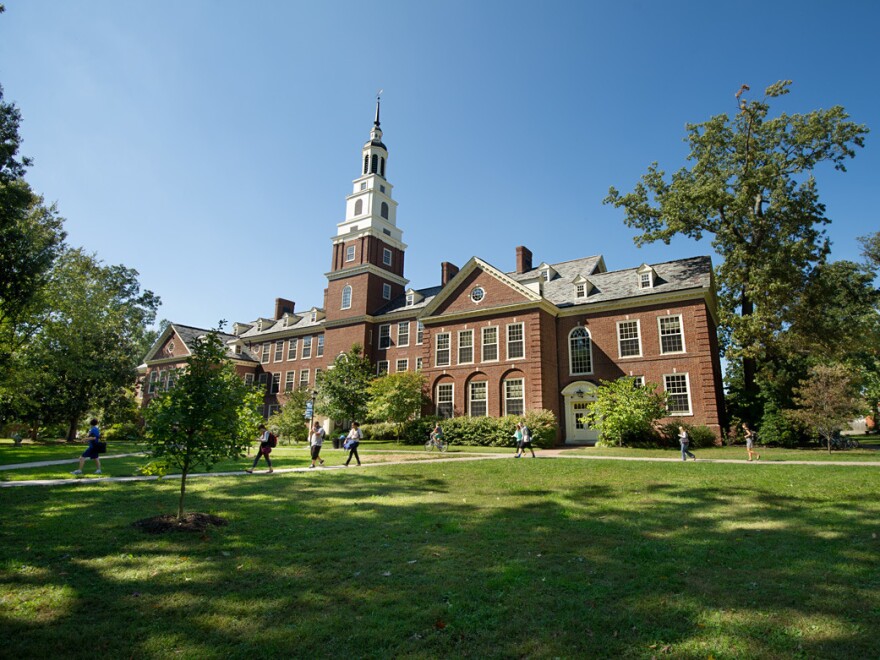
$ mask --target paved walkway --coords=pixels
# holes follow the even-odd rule
[[[457,457],[424,458],[418,461],[405,460],[378,462],[346,467],[342,465],[314,468],[315,472],[338,471],[356,471],[386,466],[422,463],[439,463],[504,459],[514,458],[510,453],[457,452]],[[158,476],[144,476],[106,477],[87,472],[81,476],[61,479],[42,479],[0,482],[0,488],[35,486],[47,486],[152,481],[159,480]],[[596,460],[642,462],[683,462],[677,457],[634,457],[573,454],[571,449],[541,449],[538,458],[545,460],[552,459]],[[880,461],[821,461],[787,460],[783,461],[752,461],[756,465],[768,466],[807,465],[851,467],[880,467]],[[191,473],[187,479],[195,479],[230,476],[245,477],[257,477],[269,474],[265,469],[249,474],[241,470],[223,472]],[[79,463],[78,458],[0,466],[0,470],[9,470]],[[747,459],[699,459],[689,463],[736,464],[748,464]],[[311,467],[275,468],[274,474],[314,471]],[[419,450],[373,450],[377,453],[424,453]],[[107,455],[100,460],[146,455],[140,452],[129,454]],[[162,479],[179,479],[181,474],[167,474]]]

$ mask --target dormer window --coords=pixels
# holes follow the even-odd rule
[[[406,307],[413,306],[414,302],[414,293],[411,292],[406,294]]]
[[[549,269],[541,271],[541,276],[544,282],[550,281],[551,277]]]
[[[241,355],[242,351],[242,348],[240,344],[236,344],[234,347],[234,353],[237,355]]]
[[[580,283],[575,285],[575,292],[576,298],[586,298],[586,283]]]
[[[645,272],[640,274],[640,288],[644,289],[652,287],[652,278],[650,272]]]
[[[312,310],[310,318],[311,322],[313,322],[313,323],[317,321],[317,312],[316,310]]]

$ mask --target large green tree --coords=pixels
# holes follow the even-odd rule
[[[63,247],[65,235],[62,229],[63,220],[59,216],[54,206],[46,206],[41,198],[35,194],[24,179],[25,171],[31,160],[18,154],[21,142],[19,130],[21,114],[14,104],[3,102],[3,90],[0,86],[0,389],[3,385],[5,370],[9,360],[39,326],[43,317],[44,303],[41,299],[53,265]]]
[[[255,436],[262,418],[258,411],[262,403],[263,392],[245,384],[226,355],[226,349],[216,330],[195,341],[185,367],[179,372],[173,389],[158,394],[145,409],[146,435],[153,459],[142,471],[148,473],[164,474],[172,467],[181,471],[181,483],[177,513],[178,519],[183,519],[187,477],[193,469],[200,466],[209,471],[218,461],[239,456]]]
[[[369,393],[369,386],[374,376],[370,362],[363,354],[362,346],[356,344],[349,351],[338,356],[328,370],[321,372],[321,376],[317,384],[319,394],[317,404],[317,412],[337,421],[345,422],[365,419],[368,413]]]
[[[397,424],[397,435],[399,439],[401,425],[417,417],[421,411],[426,398],[425,390],[426,386],[426,377],[419,372],[408,371],[385,375],[372,381],[369,388],[370,399],[368,405],[369,415],[372,420]]]
[[[854,156],[856,147],[862,147],[868,129],[851,121],[840,105],[803,114],[780,114],[771,118],[769,100],[789,93],[790,80],[771,85],[761,100],[747,100],[745,86],[736,94],[737,106],[733,117],[723,113],[698,124],[686,125],[690,164],[668,177],[654,162],[632,192],[624,195],[612,187],[605,201],[624,210],[626,224],[643,232],[635,239],[638,245],[660,240],[668,243],[676,234],[698,239],[708,235],[722,262],[716,267],[723,346],[729,358],[742,360],[743,384],[747,392],[756,392],[756,371],[765,347],[785,327],[792,291],[802,290],[810,273],[825,257],[829,248],[822,226],[828,223],[813,172],[822,163],[845,171],[845,161]]]
[[[136,368],[144,351],[159,300],[152,292],[141,290],[136,271],[122,266],[107,266],[81,250],[67,250],[61,255],[52,271],[46,294],[48,313],[36,332],[22,349],[13,366],[18,382],[33,377],[33,385],[10,393],[6,400],[13,410],[20,409],[33,422],[67,424],[69,440],[74,438],[80,421],[88,412],[111,409],[130,394],[130,388],[136,377]]]
[[[817,365],[811,369],[809,376],[801,382],[795,390],[794,404],[798,407],[786,411],[787,415],[809,429],[814,431],[826,442],[828,451],[832,449],[832,437],[834,433],[846,428],[854,418],[865,411],[865,402],[860,396],[858,384],[851,371],[841,364],[834,365]]]

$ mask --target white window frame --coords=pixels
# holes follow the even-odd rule
[[[270,362],[270,356],[271,346],[270,342],[263,342],[261,349],[261,363],[265,364]]]
[[[269,391],[270,394],[277,394],[280,392],[281,382],[281,372],[273,372],[272,377],[270,382]]]
[[[473,380],[468,385],[468,415],[471,417],[484,417],[488,416],[488,380]],[[482,389],[482,398],[475,398],[476,389]],[[482,406],[482,412],[474,412],[475,403]],[[479,388],[475,386],[483,386]]]
[[[301,355],[302,359],[310,359],[312,355],[312,336],[306,336],[302,338],[302,350]]]
[[[524,378],[509,378],[502,381],[504,401],[504,415],[521,415],[525,413],[525,387]],[[516,382],[520,382],[521,397],[517,399],[511,398],[509,395],[508,385],[511,385]],[[522,409],[521,411],[511,411],[510,403],[514,401],[520,401]]]
[[[381,376],[385,375],[389,373],[389,360],[381,360],[377,362],[377,376]]]
[[[383,324],[379,326],[378,345],[378,350],[385,350],[391,347],[392,345],[390,330],[390,324]]]
[[[457,331],[458,348],[457,352],[458,364],[474,364],[474,331],[471,329]]]
[[[575,297],[579,299],[586,297],[586,283],[579,283],[575,285]]]
[[[424,325],[422,321],[417,321],[416,345],[422,345],[424,340]]]
[[[435,337],[435,366],[439,367],[451,365],[451,332],[440,332]],[[445,360],[441,362],[441,350],[445,355]],[[445,347],[441,349],[441,340],[445,341]]]
[[[391,267],[393,264],[393,255],[392,251],[388,248],[383,248],[383,257],[382,259],[383,265]]]
[[[661,355],[676,354],[682,354],[686,352],[686,347],[684,333],[684,327],[682,314],[672,314],[664,316],[658,317],[657,321],[658,325],[658,334],[659,346]],[[663,322],[672,319],[678,319],[678,336],[680,337],[681,345],[681,350],[664,350],[664,337],[674,337],[675,335],[668,333],[664,333]]]
[[[508,361],[513,360],[522,360],[526,358],[525,345],[525,326],[524,322],[518,322],[516,323],[507,324],[506,329],[506,358]],[[522,355],[516,356],[511,356],[511,347],[518,344],[521,344]],[[511,331],[516,328],[520,328],[521,334],[521,339],[511,341]]]
[[[284,392],[292,392],[296,387],[296,370],[292,370],[285,373],[285,383]]]
[[[416,358],[415,369],[417,371],[422,371],[423,367],[423,359],[422,357],[418,357]]]
[[[646,271],[639,274],[639,289],[646,289],[653,288],[653,275],[650,271]]]
[[[155,370],[151,372],[147,390],[147,394],[153,394],[157,391],[158,387],[159,377],[159,372]]]
[[[297,360],[298,342],[298,337],[293,337],[289,339],[288,346],[288,360]]]
[[[308,388],[309,384],[310,370],[308,369],[304,369],[299,371],[299,379],[298,384],[299,388]]]
[[[678,391],[674,392],[674,396],[680,397],[684,395],[687,399],[687,410],[668,410],[669,416],[693,416],[693,410],[691,396],[691,390],[689,382],[689,372],[679,373],[663,374],[664,391],[667,393],[667,402],[670,395],[669,379],[675,379],[680,382],[683,382],[685,390],[684,392]]]
[[[638,376],[631,376],[636,387],[644,387],[645,385],[645,378],[642,374]]]
[[[583,326],[577,326],[571,330],[568,337],[569,374],[573,376],[578,375],[589,375],[594,373],[592,346],[593,344],[590,330]],[[573,342],[575,333],[580,333],[582,332],[586,334],[586,339],[589,343],[589,349],[587,357],[588,365],[587,370],[575,370],[575,352],[573,349]]]
[[[489,326],[481,328],[481,362],[498,362],[500,358],[499,343],[499,326]],[[495,357],[487,357],[486,352],[487,347],[494,347]],[[487,342],[487,331],[494,331],[494,342]]]
[[[284,340],[280,340],[275,342],[273,361],[274,363],[280,362],[284,360]]]
[[[258,383],[264,391],[268,388],[268,373],[259,373],[258,379]]]
[[[254,374],[252,373],[246,373],[244,377],[244,381],[246,385],[251,386],[253,386],[254,382]]]
[[[409,307],[414,305],[414,297],[415,299],[414,293],[407,293],[406,296],[406,306]]]
[[[407,358],[397,359],[395,366],[395,373],[407,372],[409,369],[408,367],[409,361]]]
[[[387,283],[383,283],[383,299],[387,300],[391,300],[392,290],[391,285]]]
[[[356,257],[356,246],[352,245],[346,247],[346,252],[345,261],[350,262],[354,261]]]
[[[636,319],[617,320],[618,357],[621,359],[639,358],[643,356],[640,325],[640,320]],[[632,342],[635,339],[638,348],[637,353],[624,355],[623,344],[624,341]],[[622,326],[634,324],[635,330],[635,337],[624,337],[622,333]]]
[[[323,357],[324,353],[324,347],[325,335],[321,334],[322,335],[317,335],[317,340],[315,354],[316,357]]]
[[[435,414],[439,417],[445,417],[452,418],[455,416],[454,405],[454,396],[455,384],[453,383],[444,382],[436,385],[435,392]],[[448,406],[449,412],[448,417],[441,412],[441,406]],[[441,400],[441,387],[445,393],[448,387],[448,399],[444,393],[444,395]]]
[[[410,332],[409,334],[410,322],[408,321],[398,322],[397,339],[397,347],[405,347],[409,346],[409,340]]]
[[[343,288],[341,298],[341,305],[340,309],[345,310],[350,309],[352,304],[352,289],[351,285],[345,285]]]

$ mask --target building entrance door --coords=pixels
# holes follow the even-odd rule
[[[563,391],[566,419],[565,444],[578,444],[585,445],[594,444],[598,438],[598,432],[587,423],[588,404],[595,400],[595,392],[596,386],[588,382],[576,382],[567,386]]]

